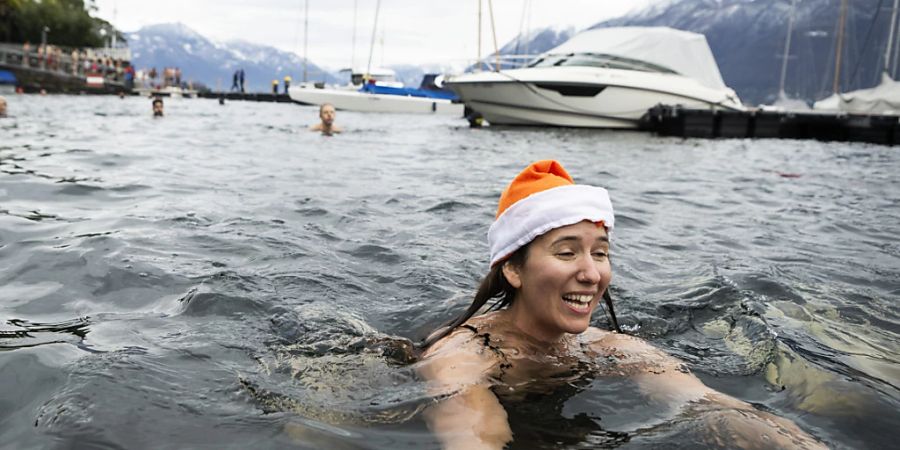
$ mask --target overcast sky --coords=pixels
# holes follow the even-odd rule
[[[260,0],[249,2],[242,0],[96,0],[98,16],[109,21],[122,31],[130,32],[151,24],[180,22],[209,38],[220,41],[241,39],[304,55],[304,6],[308,2],[308,54],[310,61],[332,69],[347,67],[354,59],[357,67],[365,66],[369,53],[377,0]],[[373,65],[412,64],[436,64],[460,66],[475,59],[477,52],[477,22],[478,0],[381,0]],[[493,0],[498,46],[512,39],[522,30],[548,27],[574,27],[579,30],[605,19],[619,16],[658,0]],[[493,51],[488,0],[483,0],[482,56]]]

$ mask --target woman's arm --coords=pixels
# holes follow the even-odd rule
[[[698,400],[715,391],[705,385],[689,371],[688,367],[681,361],[651,345],[642,339],[628,335],[615,333],[607,333],[596,330],[591,337],[591,348],[602,355],[614,357],[618,366],[626,376],[637,383],[642,392],[655,400],[671,403],[681,403]]]
[[[601,354],[617,357],[625,368],[625,372],[637,383],[640,390],[653,399],[675,405],[692,404],[705,411],[702,418],[707,424],[711,432],[729,437],[736,448],[789,448],[822,449],[827,447],[802,430],[792,421],[757,409],[745,402],[710,388],[688,370],[683,362],[636,337],[620,334],[609,333],[603,335],[591,344]]]
[[[446,449],[502,449],[512,438],[506,412],[490,388],[489,379],[498,362],[492,353],[483,351],[484,347],[472,340],[472,335],[465,332],[451,334],[432,346],[418,367],[419,372],[429,381],[429,388],[436,397],[448,396],[429,408],[424,413],[429,426]]]

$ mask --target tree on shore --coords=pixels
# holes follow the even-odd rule
[[[41,42],[44,26],[51,30],[46,34],[48,44],[69,47],[104,47],[105,37],[100,31],[106,29],[105,34],[116,33],[122,43],[121,35],[111,24],[99,18],[91,17],[90,12],[97,10],[92,1],[74,0],[0,0],[0,42],[22,43],[27,41],[36,44]]]

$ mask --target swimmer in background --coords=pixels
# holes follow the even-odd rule
[[[423,412],[430,428],[446,449],[501,449],[515,439],[499,395],[510,401],[554,382],[565,384],[575,368],[591,366],[594,376],[631,380],[647,400],[667,405],[664,410],[681,423],[691,420],[705,435],[701,437],[706,447],[751,448],[826,448],[791,421],[756,409],[747,403],[707,387],[680,361],[637,337],[590,327],[591,314],[601,300],[606,303],[613,329],[619,329],[607,291],[612,277],[610,262],[610,234],[614,226],[613,210],[606,189],[576,184],[557,161],[545,160],[531,164],[511,182],[501,195],[497,215],[488,233],[491,256],[490,272],[483,279],[470,307],[461,315],[426,338],[422,345],[425,350],[416,370],[426,378],[437,402]],[[476,315],[491,299],[498,299],[486,313]]]
[[[164,117],[164,108],[163,101],[160,97],[155,97],[152,102],[152,109],[154,118],[159,117]]]
[[[0,96],[0,118],[3,118],[7,116],[7,103],[6,99],[2,96]]]
[[[332,135],[343,131],[341,128],[334,125],[336,114],[334,106],[329,103],[325,103],[320,106],[319,111],[320,123],[310,127],[310,131],[318,131],[325,135]]]

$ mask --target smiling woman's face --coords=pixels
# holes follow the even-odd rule
[[[589,325],[591,314],[611,280],[608,236],[605,228],[587,221],[555,229],[535,239],[529,246],[525,263],[519,267],[508,263],[504,265],[503,272],[510,284],[519,291],[510,309],[518,327],[537,339],[548,341],[558,340],[565,333],[577,334],[586,330]]]

